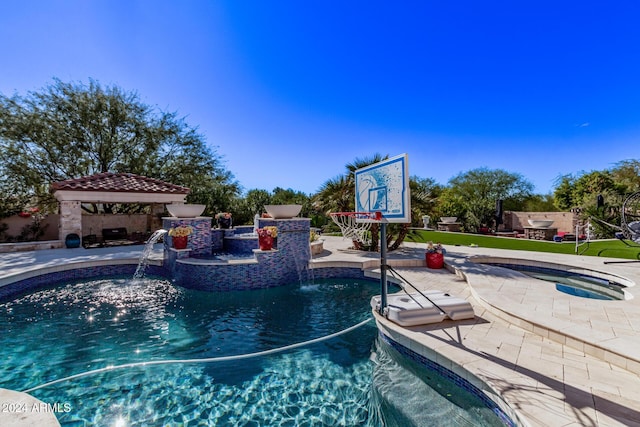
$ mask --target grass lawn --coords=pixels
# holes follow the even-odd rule
[[[407,237],[407,241],[422,242],[439,242],[445,245],[469,246],[473,244],[483,247],[492,248],[570,254],[576,254],[575,241],[559,243],[553,242],[490,236],[474,234],[421,230],[417,229]],[[589,256],[597,256],[627,259],[640,259],[640,245],[627,246],[624,242],[617,239],[593,241],[583,244],[578,248],[578,254]]]

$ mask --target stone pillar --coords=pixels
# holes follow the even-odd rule
[[[163,222],[161,218],[162,215],[165,211],[165,205],[163,204],[154,203],[150,205],[150,214],[148,220],[147,227],[147,231],[152,233],[162,228],[163,226]]]
[[[81,237],[82,237],[82,226],[81,203],[77,201],[61,201],[60,206],[59,230],[58,237],[60,241],[65,241],[67,235],[74,233]]]
[[[191,250],[190,255],[210,255],[212,246],[211,235],[211,231],[212,217],[183,218],[165,217],[163,219],[163,229],[169,230],[179,226],[191,226],[194,232],[189,236],[187,248]],[[164,238],[165,246],[165,250],[168,250],[172,243],[172,237],[168,236]]]
[[[311,257],[310,240],[310,218],[277,219],[261,218],[259,221],[259,227],[272,226],[277,226],[277,248],[278,252],[275,265],[267,267],[269,272],[276,274],[276,278],[273,283],[278,284],[291,283],[300,279],[302,274],[308,270]]]

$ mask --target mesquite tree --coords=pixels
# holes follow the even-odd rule
[[[223,168],[220,158],[199,133],[174,112],[164,112],[141,102],[137,93],[125,91],[117,86],[104,87],[92,80],[87,84],[56,81],[39,92],[30,92],[24,96],[16,94],[10,97],[0,94],[0,187],[11,186],[14,195],[21,194],[41,205],[53,202],[47,188],[52,182],[104,172],[127,172],[159,179],[193,189],[188,201],[208,204],[211,210],[226,204],[239,193],[239,185],[233,181],[233,176]]]

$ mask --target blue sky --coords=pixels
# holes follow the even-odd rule
[[[167,111],[176,111],[207,138],[244,189],[284,187],[313,194],[327,180],[343,173],[345,164],[375,154],[408,154],[410,174],[433,179],[442,184],[462,172],[481,167],[519,173],[543,195],[551,191],[558,176],[611,168],[619,161],[640,157],[640,3],[635,1],[492,1],[328,1],[146,0],[7,0],[0,4],[0,92],[6,95],[40,90],[56,79],[86,83],[90,79],[138,92],[143,102]]]

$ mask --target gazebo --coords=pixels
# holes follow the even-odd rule
[[[59,239],[65,241],[67,235],[76,234],[82,237],[82,203],[132,203],[151,204],[151,214],[164,213],[164,205],[171,203],[184,203],[186,196],[191,192],[189,188],[168,183],[155,179],[129,173],[114,173],[106,172],[74,179],[59,181],[51,184],[50,190],[59,203],[60,218],[59,223]]]

